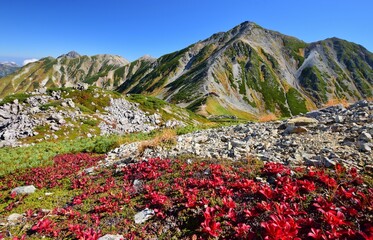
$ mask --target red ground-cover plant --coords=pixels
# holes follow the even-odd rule
[[[35,217],[34,209],[27,212],[27,221],[32,227],[33,232],[26,232],[32,236],[43,236],[62,239],[96,239],[106,233],[121,234],[127,239],[161,238],[170,239],[174,237],[182,239],[320,239],[372,239],[373,199],[373,188],[365,184],[356,169],[347,169],[338,163],[335,169],[323,169],[311,167],[303,167],[291,168],[278,163],[267,163],[257,171],[253,171],[253,167],[243,160],[235,162],[207,160],[195,160],[189,164],[180,160],[159,159],[155,158],[126,165],[120,168],[115,167],[96,171],[93,175],[78,174],[74,176],[67,175],[71,183],[69,188],[78,192],[70,201],[52,211],[52,215]],[[145,208],[154,209],[155,215],[143,224],[134,224],[134,215]],[[0,196],[4,199],[11,199],[10,196]],[[44,187],[52,186],[45,183]]]
[[[4,190],[6,189],[13,188],[20,184],[25,185],[33,185],[37,188],[45,188],[43,187],[51,188],[55,187],[61,184],[61,180],[74,175],[83,169],[95,166],[98,162],[106,157],[102,155],[93,156],[92,154],[82,153],[77,154],[65,154],[54,157],[53,161],[53,165],[49,166],[37,167],[26,170],[22,170],[22,172],[17,172],[11,175],[1,179],[1,182],[5,183],[0,186],[0,190]]]

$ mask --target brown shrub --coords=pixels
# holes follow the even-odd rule
[[[348,107],[349,106],[349,102],[344,98],[339,98],[341,99],[335,98],[337,99],[331,99],[322,106],[326,107],[333,106],[341,104],[345,107]]]
[[[159,146],[168,146],[175,145],[176,143],[176,130],[170,129],[165,129],[161,132],[153,139],[141,142],[138,147],[138,152],[141,154],[139,155],[143,154],[146,149],[154,149]]]
[[[253,176],[256,176],[261,170],[264,165],[263,161],[261,160],[257,157],[253,155],[248,153],[246,156],[247,165],[250,172]]]
[[[259,122],[264,122],[273,121],[278,119],[276,115],[272,113],[268,113],[270,114],[261,115],[258,119]]]

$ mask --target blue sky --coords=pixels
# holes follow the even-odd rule
[[[135,1],[119,0],[66,0],[62,1],[46,0],[2,0],[0,7],[1,34],[0,41],[0,61],[11,60],[20,63],[27,58],[41,58],[47,56],[56,57],[71,50],[75,50],[81,54],[91,55],[105,53],[120,55],[130,60],[134,60],[143,55],[148,54],[157,57],[183,48],[197,41],[202,40],[217,32],[226,31],[244,21],[253,21],[266,28],[299,38],[307,42],[317,41],[330,37],[339,37],[365,46],[368,50],[373,51],[373,0],[316,0],[312,1],[288,0],[231,0],[227,1],[217,0],[190,0],[186,1],[172,0],[139,0]]]

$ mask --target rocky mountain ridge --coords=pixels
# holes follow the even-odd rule
[[[309,44],[298,39],[265,29],[252,22],[245,22],[226,32],[217,33],[206,39],[191,45],[179,51],[164,55],[157,59],[146,56],[130,63],[118,56],[100,55],[91,57],[81,56],[74,52],[63,55],[56,59],[45,58],[22,69],[18,73],[3,78],[0,82],[0,97],[12,92],[30,91],[41,86],[51,87],[70,86],[80,81],[92,85],[125,93],[137,93],[151,95],[207,116],[225,115],[248,119],[253,119],[268,114],[274,114],[279,117],[287,117],[312,110],[333,99],[343,99],[352,102],[373,96],[373,55],[362,46],[336,38],[332,38]]]

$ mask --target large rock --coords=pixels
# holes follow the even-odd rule
[[[313,118],[303,117],[295,117],[297,118],[289,119],[287,122],[288,125],[300,126],[315,125],[319,123],[319,121]]]
[[[23,215],[16,213],[14,213],[12,214],[7,217],[7,221],[11,224],[14,224],[19,222],[23,219]]]
[[[12,116],[10,112],[0,109],[0,117],[6,119],[12,118],[10,117]]]
[[[66,122],[63,117],[59,114],[58,113],[54,113],[47,119],[54,121],[59,124],[65,124]]]
[[[1,134],[1,138],[6,141],[12,141],[16,139],[17,137],[17,135],[16,130],[12,129],[10,129],[5,131]]]
[[[136,214],[135,213],[134,220],[136,224],[141,224],[145,222],[154,216],[155,213],[154,210],[146,208],[145,209],[141,211]]]
[[[370,142],[372,139],[372,137],[370,133],[366,132],[363,132],[359,135],[358,140],[365,142]]]
[[[97,239],[99,240],[122,240],[124,239],[123,235],[115,235],[107,234],[99,238]]]
[[[371,152],[372,148],[371,144],[369,143],[364,142],[360,141],[357,144],[359,150],[363,152],[369,152],[367,153]]]
[[[27,186],[23,186],[17,187],[11,190],[12,193],[21,194],[30,194],[35,192],[36,190],[36,189],[33,185],[29,185]]]

